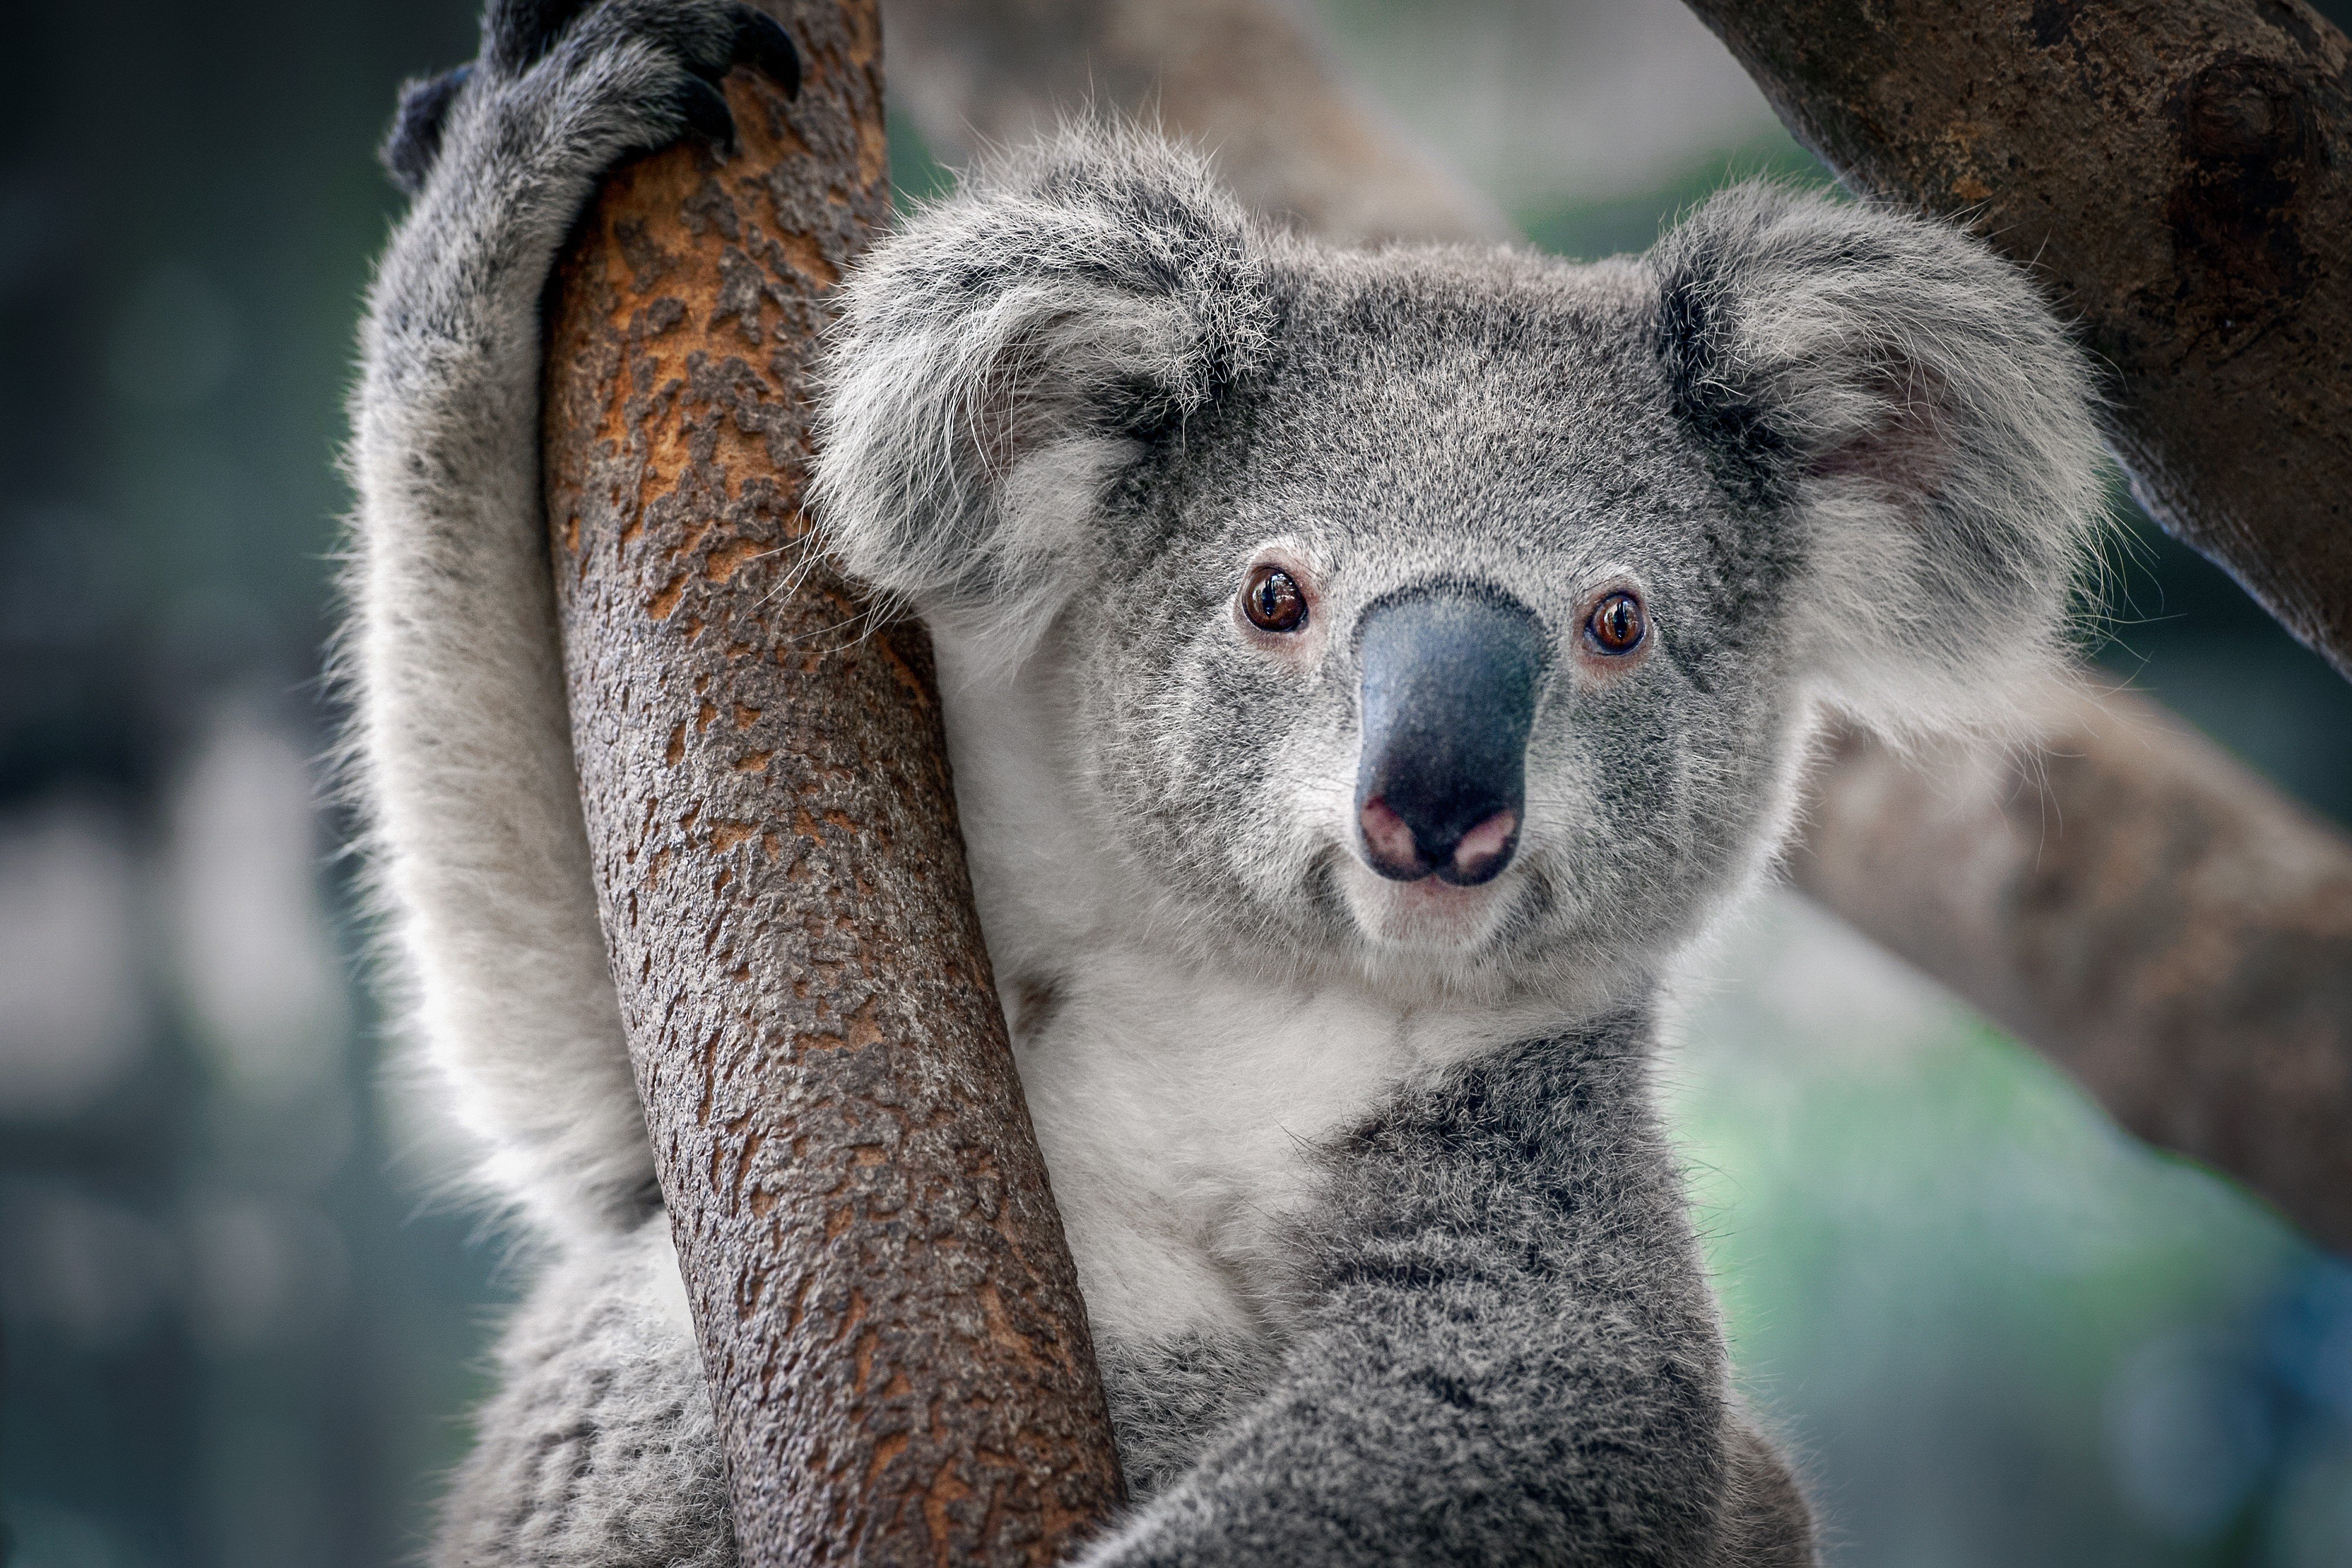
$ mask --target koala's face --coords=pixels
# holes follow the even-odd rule
[[[1745,873],[1779,807],[1796,700],[1778,651],[1788,571],[1769,527],[1746,526],[1672,406],[1642,278],[1632,268],[1406,255],[1299,259],[1280,279],[1282,321],[1258,366],[1129,468],[1093,516],[1078,585],[1052,646],[1085,712],[1075,731],[1115,834],[1206,921],[1239,936],[1444,974],[1532,963],[1611,966],[1670,945],[1718,890]]]
[[[1895,730],[1983,720],[2048,664],[2102,501],[2081,365],[2030,287],[1955,231],[1886,212],[1752,188],[1719,195],[1646,257],[1583,267],[1473,252],[1344,253],[1265,235],[1182,152],[1149,141],[1078,134],[975,180],[878,248],[849,284],[818,468],[823,526],[849,568],[1013,660],[1044,660],[1069,713],[1067,769],[1085,832],[1195,938],[1429,978],[1583,977],[1602,988],[1660,959],[1771,849],[1805,714],[1822,701]]]

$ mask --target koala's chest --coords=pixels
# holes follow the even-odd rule
[[[1036,986],[1011,998],[1021,1076],[1097,1332],[1131,1343],[1188,1332],[1255,1334],[1276,1330],[1280,1268],[1290,1228],[1310,1218],[1317,1186],[1313,1146],[1366,1114],[1442,1047],[1431,1030],[1348,989],[1276,986],[1112,948],[1074,953],[1049,992]]]

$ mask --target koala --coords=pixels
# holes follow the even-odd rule
[[[840,290],[813,495],[822,538],[880,598],[929,623],[982,923],[1100,1354],[1133,1506],[1079,1558],[1085,1564],[1803,1564],[1816,1555],[1801,1484],[1740,1399],[1650,1079],[1659,1019],[1681,956],[1769,871],[1822,716],[1840,713],[1895,737],[1999,727],[2061,655],[2105,493],[2084,365],[2025,277],[1956,229],[1885,208],[1751,184],[1715,195],[1645,256],[1579,265],[1512,249],[1328,247],[1252,219],[1196,153],[1135,131],[1084,126],[991,162],[880,241]],[[602,171],[624,152],[730,131],[711,82],[739,59],[792,79],[791,43],[757,12],[712,0],[492,3],[475,66],[409,91],[387,160],[415,193],[370,295],[349,462],[358,497],[346,658],[373,855],[425,1052],[482,1147],[481,1176],[546,1249],[431,1556],[436,1563],[720,1564],[734,1561],[723,1472],[599,934],[564,711],[537,470],[541,293],[558,246]]]

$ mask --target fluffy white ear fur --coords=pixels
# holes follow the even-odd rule
[[[879,247],[845,287],[843,315],[831,348],[814,491],[824,537],[845,566],[884,593],[950,620],[976,617],[1017,641],[1048,621],[1070,573],[1047,569],[1056,553],[1076,545],[1104,486],[1155,434],[1197,411],[1263,350],[1272,314],[1256,235],[1198,155],[1139,134],[1076,128],[1022,155],[980,168],[917,225]]]
[[[2104,465],[2085,363],[2022,272],[1958,230],[1879,207],[1749,184],[1714,197],[1653,253],[1661,285],[1661,349],[1682,410],[1756,501],[1788,508],[1801,525],[1805,597],[1790,605],[1800,660],[1816,674],[1821,697],[1897,739],[1936,729],[2015,729],[2021,698],[2058,666],[2081,570],[2107,520]]]

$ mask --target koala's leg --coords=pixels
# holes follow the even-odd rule
[[[1785,1470],[1745,1426],[1726,1385],[1724,1348],[1673,1159],[1646,1102],[1647,1024],[1627,1015],[1578,1038],[1525,1044],[1407,1092],[1330,1153],[1328,1195],[1301,1235],[1297,1319],[1265,1394],[1242,1406],[1199,1460],[1081,1560],[1088,1568],[1489,1564],[1706,1565],[1811,1562],[1801,1501]]]
[[[572,755],[540,491],[541,295],[559,246],[604,170],[626,152],[663,144],[690,124],[719,137],[731,130],[714,80],[740,55],[784,71],[793,50],[772,21],[724,0],[605,0],[584,8],[544,0],[497,0],[486,19],[483,58],[410,97],[388,155],[422,184],[380,266],[371,295],[347,461],[359,497],[348,590],[354,612],[341,652],[356,705],[351,747],[372,827],[374,868],[415,993],[416,1025],[458,1113],[484,1140],[489,1183],[559,1232],[580,1234],[635,1222],[652,1202],[652,1166],[603,947]]]
[[[435,1568],[724,1568],[736,1562],[728,1490],[709,1399],[666,1216],[657,1213],[631,1236],[611,1239],[561,1259],[546,1271],[507,1330],[499,1354],[500,1389],[479,1411],[478,1445],[455,1477],[428,1563]]]

